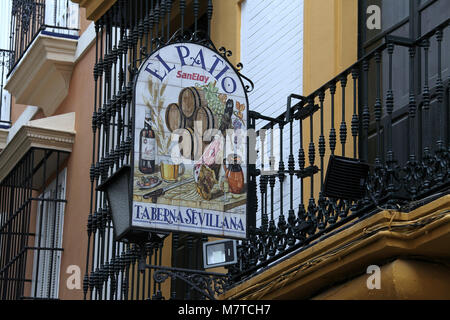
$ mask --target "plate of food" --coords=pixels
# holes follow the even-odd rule
[[[136,183],[138,187],[142,190],[149,189],[156,187],[161,184],[162,180],[155,176],[142,176]]]

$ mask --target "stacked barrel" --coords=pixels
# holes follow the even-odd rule
[[[182,155],[186,158],[194,159],[202,155],[203,150],[206,146],[208,142],[203,142],[203,136],[206,131],[210,129],[218,129],[218,120],[209,107],[203,90],[195,87],[188,87],[181,90],[179,96],[178,103],[173,103],[168,105],[165,116],[166,125],[169,131],[173,132],[179,129],[186,129],[184,134],[179,141],[183,147],[181,151]],[[189,139],[189,141],[183,141],[183,139]]]

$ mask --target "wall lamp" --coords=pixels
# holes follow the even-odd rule
[[[205,269],[224,266],[226,265],[235,264],[237,261],[237,245],[235,240],[220,240],[216,241],[208,242],[203,243],[203,249],[204,267]]]
[[[125,165],[103,183],[97,187],[97,190],[105,192],[109,203],[113,223],[114,237],[116,241],[122,241],[132,243],[143,244],[149,242],[156,242],[163,241],[168,234],[161,232],[155,233],[132,225],[132,195],[131,166]]]

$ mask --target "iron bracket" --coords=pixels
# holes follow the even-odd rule
[[[266,116],[263,115],[257,112],[249,110],[248,113],[249,117],[256,120],[260,119],[275,123],[284,123],[282,119],[274,118]]]
[[[319,105],[308,105],[306,106],[298,109],[298,111],[294,116],[295,119],[298,120],[304,120],[315,113],[317,111],[320,109]]]
[[[386,43],[391,43],[399,45],[408,47],[412,47],[415,45],[415,41],[413,39],[405,37],[396,36],[390,35],[386,35],[385,38]]]
[[[169,277],[178,279],[189,285],[191,289],[193,289],[204,297],[210,300],[216,300],[216,296],[225,292],[229,282],[229,276],[225,274],[207,272],[205,271],[161,266],[149,265],[145,265],[141,264],[139,269],[142,273],[146,269],[154,270],[153,277],[155,283],[160,284],[165,282]]]

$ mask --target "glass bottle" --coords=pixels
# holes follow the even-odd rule
[[[229,190],[234,194],[241,194],[244,188],[244,176],[243,171],[241,165],[242,162],[239,156],[235,154],[234,156],[233,154],[233,160],[226,171],[226,178],[229,186]]]
[[[146,110],[144,123],[144,127],[140,133],[140,141],[139,164],[139,170],[144,174],[153,174],[155,171],[156,142],[155,137],[155,133],[151,126],[151,110]]]

